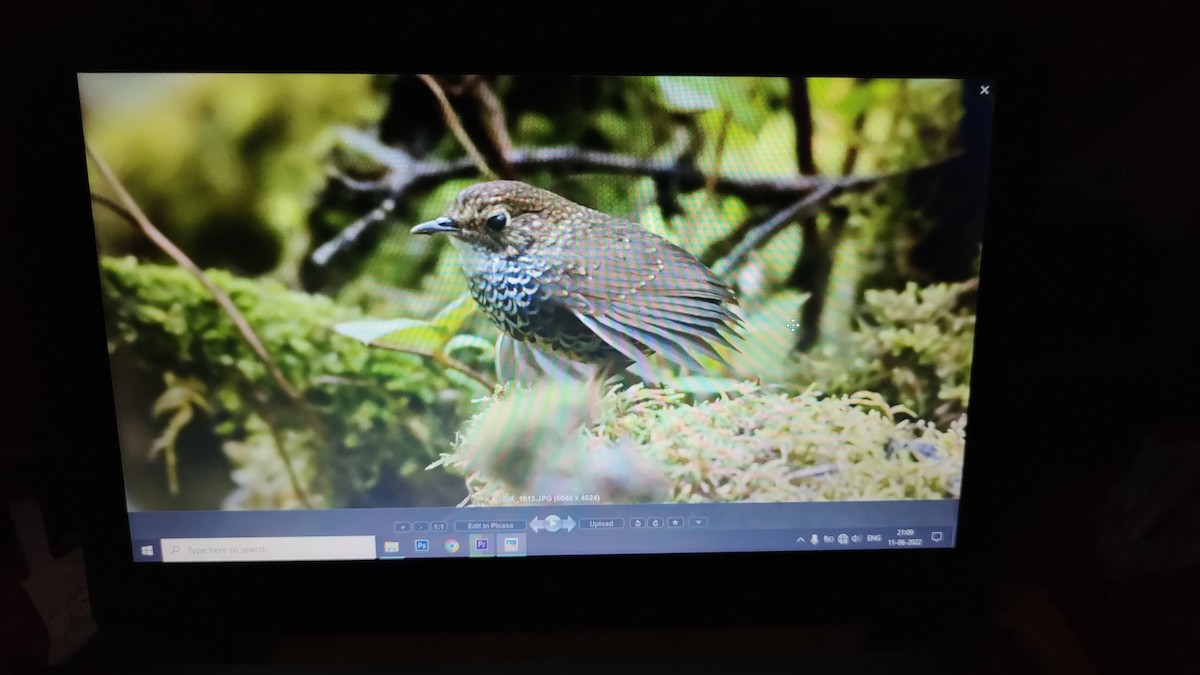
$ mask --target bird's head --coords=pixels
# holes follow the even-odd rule
[[[537,238],[552,235],[556,228],[582,223],[585,209],[548,191],[515,181],[491,181],[470,186],[459,193],[441,217],[414,227],[411,232],[415,234],[447,233],[461,243],[505,255],[519,254],[532,246]]]

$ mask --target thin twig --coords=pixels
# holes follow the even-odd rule
[[[101,204],[122,218],[135,227],[139,227],[136,218],[127,210],[114,200],[97,193],[90,193],[91,201]]]
[[[705,186],[710,198],[715,203],[715,194],[714,190],[715,184],[720,173],[720,168],[727,142],[729,130],[733,116],[731,111],[727,110],[723,113],[722,121],[717,138],[714,156],[713,170],[705,181]]]
[[[385,219],[394,209],[397,203],[396,191],[392,191],[384,198],[377,207],[355,221],[316,249],[311,255],[311,259],[317,266],[324,266],[336,255],[359,239],[369,228]]]
[[[441,352],[437,352],[432,356],[438,363],[470,377],[489,390],[493,389],[496,383],[463,363]]]
[[[123,213],[157,246],[181,267],[193,275],[209,293],[234,324],[240,335],[259,359],[285,395],[296,404],[308,421],[314,432],[320,435],[324,426],[303,397],[287,379],[275,363],[250,325],[228,295],[213,283],[203,271],[150,221],[113,171],[89,142],[85,142],[87,152],[116,193]],[[110,199],[96,200],[102,204],[113,205]],[[298,483],[295,487],[299,495],[304,493]],[[284,463],[290,463],[287,455],[283,452]]]
[[[269,421],[267,425],[275,441],[276,446],[297,497],[305,508],[311,508],[311,504],[295,473],[290,457],[273,422]],[[102,205],[114,212],[132,225],[141,228],[140,224],[136,216],[118,203],[106,197],[95,193],[91,193],[92,201]],[[172,494],[177,493],[177,478],[171,475],[174,470],[174,453],[168,449],[167,455],[167,466],[169,481],[173,483]],[[321,426],[313,413],[305,407],[307,417],[314,430],[319,433]],[[267,416],[260,410],[260,415],[267,421]],[[92,159],[98,159],[94,153]],[[301,404],[307,406],[306,402]]]
[[[518,178],[518,173],[509,160],[513,145],[507,128],[506,117],[502,103],[499,97],[483,77],[475,75],[467,79],[468,89],[478,105],[482,124],[500,164],[500,172],[505,178],[514,179]]]
[[[823,464],[791,472],[787,477],[791,480],[796,480],[831,473],[837,469],[836,464]]]
[[[180,266],[196,277],[225,313],[229,315],[242,338],[251,348],[286,395],[295,400],[302,400],[299,392],[288,382],[248,323],[227,294],[214,284],[207,276],[191,259],[152,224],[118,181],[107,165],[89,144],[88,152],[117,194],[122,206],[117,213],[130,217],[149,239]],[[93,200],[111,207],[112,202],[93,194]]]
[[[710,178],[698,176],[696,166],[682,165],[674,159],[647,159],[631,155],[565,146],[513,148],[509,157],[513,166],[526,172],[544,169],[559,172],[594,173],[646,176],[658,179],[678,179],[707,186]],[[349,145],[390,169],[395,174],[381,181],[363,183],[366,188],[382,189],[400,186],[404,189],[433,186],[451,179],[477,175],[479,170],[474,161],[469,158],[447,161],[441,160],[417,160],[402,150],[385,146],[364,132],[344,128],[340,133]],[[715,193],[737,196],[751,204],[778,203],[805,195],[833,180],[845,189],[868,185],[897,176],[939,169],[949,158],[906,170],[868,176],[823,177],[798,175],[771,177],[751,177],[718,175],[710,180]]]
[[[327,177],[333,180],[341,183],[352,191],[357,192],[371,192],[386,189],[390,183],[386,176],[373,180],[362,180],[354,178],[338,170],[331,170],[327,172]]]
[[[300,484],[291,462],[290,455],[284,446],[274,422],[268,421],[267,425],[275,441],[276,447],[297,497],[305,508],[312,508],[307,496]],[[118,203],[102,195],[91,193],[92,201],[102,205],[114,212],[132,225],[141,228],[138,218],[132,213]],[[177,477],[172,475],[175,470],[175,461],[174,454],[168,447],[166,456],[169,481],[172,485],[172,495],[178,492]],[[304,408],[306,417],[314,430],[319,433],[322,426],[305,402],[299,402]],[[268,416],[260,408],[259,413],[267,421]],[[93,159],[99,159],[93,154]]]
[[[466,132],[440,84],[431,76],[427,74],[419,74],[418,76],[426,85],[436,97],[441,108],[444,120],[476,166],[479,172],[491,179],[497,178],[497,174],[489,168],[484,158]]]
[[[307,495],[305,490],[301,489],[299,478],[290,459],[290,454],[286,448],[284,439],[278,428],[280,422],[269,409],[269,407],[251,396],[252,404],[266,423],[272,438],[283,463],[285,471],[300,503],[306,509],[314,508]]]
[[[441,352],[404,348],[391,347],[384,345],[378,345],[381,348],[431,359],[438,364],[456,371],[471,378],[490,391],[494,388],[495,382],[463,363]]]
[[[729,273],[741,265],[753,250],[757,249],[796,220],[813,214],[829,198],[839,191],[837,183],[829,182],[821,188],[773,215],[770,219],[754,227],[738,245],[725,257],[712,266],[713,271],[719,278],[726,278]]]

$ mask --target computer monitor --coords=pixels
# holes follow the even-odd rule
[[[80,72],[78,78],[102,299],[133,573],[174,582],[233,574],[243,583],[304,568],[328,578],[412,579],[416,573],[468,581],[538,579],[555,593],[580,581],[574,571],[686,569],[696,559],[772,560],[763,570],[791,564],[913,566],[956,548],[971,416],[972,374],[995,102],[1003,84],[990,77],[792,76]]]
[[[989,80],[661,76],[561,77],[521,76],[82,73],[79,77],[105,307],[134,561],[156,563],[795,551],[954,547],[965,448],[994,83]]]

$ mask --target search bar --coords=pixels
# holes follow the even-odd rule
[[[364,536],[249,537],[201,538],[165,538],[160,541],[164,562],[172,563],[211,562],[300,561],[337,560],[360,560],[376,558],[376,537]]]

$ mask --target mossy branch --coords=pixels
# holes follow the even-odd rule
[[[228,295],[218,288],[196,264],[152,223],[126,189],[120,180],[91,144],[86,141],[86,150],[104,177],[116,193],[122,208],[120,214],[127,217],[161,250],[182,268],[186,270],[196,278],[235,325],[239,334],[251,348],[283,392],[296,405],[318,435],[323,427],[318,417],[298,391],[284,376],[265,348],[262,342]],[[279,451],[290,476],[299,499],[306,507],[310,507],[306,494],[297,480],[285,449],[280,446]],[[106,200],[99,203],[112,204]]]

